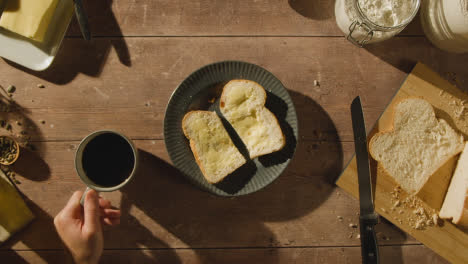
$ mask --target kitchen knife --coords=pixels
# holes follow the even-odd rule
[[[375,214],[373,201],[371,177],[369,163],[369,158],[367,148],[367,137],[360,97],[358,95],[352,102],[351,107],[352,123],[355,143],[356,159],[358,175],[359,196],[360,204],[360,230],[362,262],[366,264],[375,263],[379,263],[379,255],[377,242],[374,227],[378,222],[378,216]]]
[[[91,38],[91,36],[89,28],[88,18],[85,11],[82,0],[72,0],[74,1],[75,11],[76,16],[84,39],[89,41]]]

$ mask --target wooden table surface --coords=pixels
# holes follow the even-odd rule
[[[358,230],[349,226],[358,222],[358,202],[330,182],[338,176],[354,152],[349,106],[354,96],[361,95],[368,129],[372,126],[417,61],[423,62],[464,89],[468,89],[468,56],[446,53],[432,46],[424,36],[418,18],[400,35],[390,40],[361,49],[346,41],[335,23],[333,0],[246,0],[236,1],[214,0],[94,0],[85,1],[94,38],[91,42],[84,41],[74,19],[53,66],[44,72],[34,72],[5,61],[0,61],[0,86],[16,85],[17,89],[13,97],[19,107],[14,113],[1,113],[2,117],[12,121],[21,120],[23,127],[13,126],[14,135],[24,128],[30,137],[35,149],[25,151],[12,169],[17,173],[18,185],[38,219],[0,247],[0,263],[63,263],[66,256],[61,243],[54,229],[52,220],[74,191],[85,188],[74,171],[74,152],[80,140],[92,131],[105,128],[118,130],[132,138],[141,152],[142,169],[133,182],[121,191],[103,195],[121,208],[123,213],[121,226],[105,232],[105,249],[101,263],[360,263],[360,241],[357,237]],[[300,125],[300,135],[296,155],[286,171],[270,186],[254,194],[231,199],[213,196],[194,187],[171,165],[163,142],[163,123],[165,107],[173,90],[189,74],[203,65],[222,60],[240,60],[258,64],[275,74],[288,89],[296,107]],[[447,263],[442,258],[394,226],[384,220],[377,226],[382,263]]]

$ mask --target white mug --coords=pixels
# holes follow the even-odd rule
[[[126,185],[132,179],[135,174],[137,170],[138,164],[138,151],[131,140],[122,134],[118,132],[110,130],[101,130],[92,133],[84,138],[79,145],[76,152],[75,157],[75,167],[78,175],[82,181],[87,187],[81,198],[80,203],[83,205],[85,197],[88,191],[92,189],[98,192],[111,192],[119,189]],[[108,133],[113,134],[119,136],[125,140],[129,145],[132,150],[133,154],[134,160],[133,168],[131,172],[124,181],[114,186],[103,186],[96,183],[86,175],[86,173],[83,167],[83,155],[85,148],[88,144],[90,142],[99,135],[108,134]]]

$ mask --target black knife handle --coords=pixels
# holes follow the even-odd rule
[[[374,227],[378,222],[378,216],[374,214],[370,216],[360,216],[360,230],[362,262],[364,264],[375,264],[379,263],[379,251],[375,232]]]

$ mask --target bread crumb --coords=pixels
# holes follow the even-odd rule
[[[421,207],[417,208],[419,209],[413,210],[413,212],[414,214],[419,215],[420,215],[420,216],[424,214],[424,209]]]
[[[414,229],[420,230],[424,228],[425,224],[423,219],[419,219],[421,220],[418,220],[414,226]]]
[[[439,218],[437,214],[433,214],[432,216],[432,220],[435,225],[438,225],[438,222]]]
[[[400,200],[398,200],[394,203],[394,207],[399,207],[401,204]]]
[[[319,82],[316,80],[314,80],[314,86],[320,86]]]
[[[353,228],[357,228],[357,225],[353,223],[351,223],[350,222],[349,227]]]
[[[441,96],[444,94],[444,90],[441,90],[439,93],[440,97]]]
[[[45,85],[43,84],[38,84],[37,87],[40,88],[45,88]]]
[[[407,209],[411,209],[411,215],[405,220],[411,228],[419,230],[424,230],[426,227],[433,226],[435,222],[432,215],[436,212],[432,208],[427,208],[425,204],[418,198],[414,196],[409,196],[402,201],[402,206]],[[403,210],[399,210],[400,215],[404,213]]]
[[[360,239],[361,235],[360,237],[360,234],[357,234],[356,238],[359,239]]]
[[[381,211],[385,213],[387,213],[386,209],[385,208],[381,208]]]
[[[339,221],[343,221],[343,217],[341,216],[337,216],[337,218]]]
[[[457,119],[458,118],[460,119],[465,111],[466,110],[465,106],[462,105],[460,108],[456,109],[455,109],[454,113]]]

